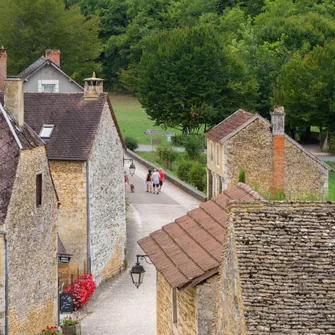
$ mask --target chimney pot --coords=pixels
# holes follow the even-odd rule
[[[271,112],[271,119],[272,129],[273,135],[284,135],[285,133],[285,118],[284,107],[282,106],[274,106],[274,110],[272,114]]]
[[[55,63],[59,68],[60,66],[60,50],[47,49],[45,52],[45,58],[50,60]]]
[[[18,126],[21,127],[24,125],[24,101],[23,84],[23,80],[17,77],[10,77],[5,80],[4,97],[4,104],[6,109],[15,120]]]
[[[0,90],[4,90],[5,82],[7,75],[7,52],[3,45],[2,45],[0,49]]]
[[[91,78],[86,78],[84,79],[85,83],[84,86],[84,99],[97,99],[102,92],[103,94],[103,79],[99,78],[96,78],[96,75],[94,71]]]

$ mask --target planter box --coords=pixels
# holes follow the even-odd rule
[[[67,326],[62,327],[63,334],[66,335],[81,335],[81,328],[80,324],[75,324],[77,325]]]

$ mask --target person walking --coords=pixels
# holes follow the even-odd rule
[[[152,192],[152,174],[151,170],[148,170],[148,173],[145,180],[146,184],[146,192],[149,192],[149,190],[151,194]]]
[[[157,169],[154,169],[154,171],[152,175],[153,191],[154,195],[155,194],[155,190],[157,190],[157,196],[159,193],[159,178],[160,176],[158,172],[157,173]]]
[[[124,190],[126,193],[126,188],[128,184],[129,186],[129,179],[127,174],[125,170],[124,173]]]
[[[160,177],[159,178],[159,186],[160,184],[159,188],[159,192],[161,192],[162,187],[164,180],[164,171],[163,173],[162,168],[159,168],[158,172]]]

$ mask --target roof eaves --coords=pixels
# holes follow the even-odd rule
[[[21,78],[25,81],[27,81],[29,77],[39,70],[40,69],[46,64],[47,61],[43,56],[29,66],[24,70],[20,72],[17,76]],[[35,69],[32,72],[25,76],[22,75],[29,67],[41,60],[42,58],[43,62]]]
[[[193,287],[199,284],[213,276],[219,273],[219,270],[220,266],[218,266],[208,271],[202,275],[193,279],[182,285],[178,286],[178,289],[183,290]]]
[[[9,116],[3,107],[1,103],[0,104],[0,109],[9,127],[16,142],[20,150],[24,149],[13,127],[13,125],[11,121],[10,120]]]

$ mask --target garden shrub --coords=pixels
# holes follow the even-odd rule
[[[174,148],[170,145],[161,145],[156,148],[156,151],[158,155],[160,164],[162,164],[165,168],[170,169],[173,162],[176,160],[177,156],[177,152],[172,149]]]
[[[193,165],[192,161],[186,160],[181,160],[178,165],[177,172],[177,177],[186,182],[188,182],[189,173]]]
[[[206,174],[206,170],[204,166],[199,163],[195,163],[190,170],[188,177],[189,177],[189,182],[195,186],[198,190],[203,191],[204,191],[206,185],[205,178]]]
[[[204,144],[203,137],[199,135],[188,135],[186,138],[184,146],[187,153],[190,159],[196,160],[199,158],[200,154],[204,147]]]
[[[131,137],[127,137],[129,136],[125,137],[125,141],[126,147],[132,151],[136,150],[138,147],[138,142],[135,138]]]
[[[180,147],[184,147],[185,141],[185,140],[187,136],[183,135],[176,135],[171,138],[172,145],[175,146]]]

